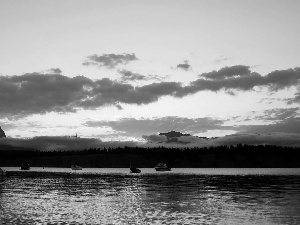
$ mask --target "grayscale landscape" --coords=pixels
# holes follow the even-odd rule
[[[159,0],[0,0],[0,224],[300,224],[300,44],[300,0],[262,0]]]

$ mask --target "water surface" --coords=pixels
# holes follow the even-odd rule
[[[73,172],[68,168],[32,168],[36,171],[71,172],[77,175],[73,177],[57,177],[53,176],[41,177],[11,177],[0,184],[0,220],[2,224],[300,224],[300,169],[174,169],[170,172],[156,172],[152,169],[142,169],[142,174],[129,174],[127,169],[84,169],[80,171]],[[82,177],[79,173],[93,173],[99,175],[92,177]],[[8,171],[18,169],[14,168],[4,168]]]

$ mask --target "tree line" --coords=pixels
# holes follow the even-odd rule
[[[234,155],[238,154],[249,155],[265,155],[263,156],[272,155],[295,155],[300,156],[300,147],[277,146],[275,145],[255,145],[240,144],[236,145],[226,145],[206,147],[195,147],[191,148],[187,147],[183,148],[166,147],[162,146],[156,147],[126,147],[128,146],[123,147],[111,148],[112,147],[81,149],[83,150],[64,150],[44,151],[33,149],[23,148],[19,147],[5,146],[0,146],[0,158],[25,158],[38,157],[61,156],[83,155],[104,154],[112,155],[119,154],[149,155],[159,155],[182,156],[204,155],[209,154],[213,154],[223,156]]]

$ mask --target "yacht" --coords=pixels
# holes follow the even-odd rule
[[[155,167],[154,167],[156,171],[171,171],[171,168],[169,167],[164,163],[160,163]]]
[[[140,173],[141,171],[141,170],[133,166],[130,166],[130,173]]]
[[[82,170],[82,167],[81,167],[77,165],[71,165],[71,169],[74,170]]]
[[[30,170],[30,165],[28,164],[22,164],[21,166],[21,170]]]

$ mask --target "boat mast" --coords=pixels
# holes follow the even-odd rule
[[[76,137],[75,142],[75,151],[77,151],[78,144],[77,141],[77,134],[76,132],[75,139]]]

